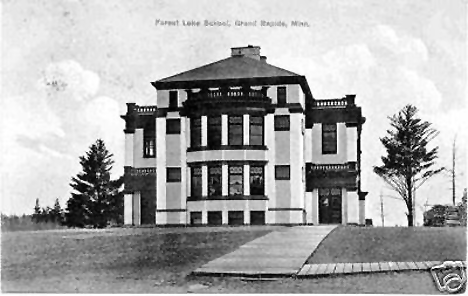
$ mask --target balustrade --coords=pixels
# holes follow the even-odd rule
[[[135,106],[135,108],[136,112],[140,114],[145,113],[155,113],[153,112],[157,111],[157,106]]]
[[[348,162],[350,163],[338,164],[312,164],[311,169],[313,171],[336,171],[351,170],[355,170],[356,168],[356,164],[353,162]]]
[[[315,100],[313,103],[313,107],[316,108],[330,108],[345,107],[348,105],[348,101],[345,99],[331,99],[327,100]]]
[[[156,168],[132,168],[130,171],[130,175],[133,176],[138,176],[155,175],[156,173]]]
[[[244,89],[224,89],[209,91],[201,91],[196,93],[188,92],[188,99],[191,100],[211,99],[224,98],[240,99],[245,98],[267,98],[261,90],[256,90],[248,88],[248,89],[242,88]]]

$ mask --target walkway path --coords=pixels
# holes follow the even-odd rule
[[[358,263],[341,263],[319,264],[305,264],[299,272],[297,277],[310,277],[326,275],[339,274],[364,273],[367,272],[382,272],[408,270],[427,270],[436,265],[440,265],[443,261],[425,261],[423,262],[380,262]],[[466,261],[464,261],[463,265],[466,269]]]
[[[203,275],[218,275],[222,274],[237,275],[281,275],[285,276],[297,274],[301,269],[311,254],[317,248],[320,243],[336,226],[296,226],[298,227],[285,228],[268,234],[244,245],[235,251],[212,261],[195,270],[192,274]]]

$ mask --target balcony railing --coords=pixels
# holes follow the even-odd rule
[[[313,108],[345,108],[351,106],[355,106],[355,96],[353,95],[347,95],[346,97],[339,99],[318,100],[314,100],[313,105],[312,103]]]
[[[155,175],[156,173],[156,168],[132,168],[130,171],[130,175],[133,176],[140,176]]]
[[[260,99],[267,98],[264,92],[265,91],[250,89],[224,89],[208,91],[201,91],[196,93],[188,92],[188,99],[191,100],[216,99],[223,99],[221,98],[233,99],[258,98]]]
[[[157,106],[137,106],[139,105],[135,106],[135,111],[139,114],[148,114],[153,113],[157,110]]]
[[[356,162],[347,162],[349,163],[339,164],[311,164],[310,170],[314,171],[341,171],[356,170]]]

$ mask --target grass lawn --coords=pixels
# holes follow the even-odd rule
[[[408,261],[466,260],[466,250],[467,246],[466,237],[466,227],[449,228],[415,227],[411,228],[401,227],[370,227],[366,228],[360,227],[339,227],[332,232],[326,237],[308,260],[308,263],[325,263],[393,261],[397,262]]]
[[[254,228],[231,228],[227,230],[212,228],[194,229],[196,228],[170,230],[153,228],[143,229],[117,229],[110,231],[55,231],[2,233],[2,262],[1,275],[2,291],[43,292],[119,292],[123,289],[137,292],[150,292],[160,288],[166,291],[173,287],[186,285],[186,276],[194,269],[207,262],[232,251],[241,245],[271,231],[270,227]],[[144,283],[142,291],[138,287],[139,282],[150,283],[149,287]]]
[[[185,293],[189,291],[200,293],[398,293],[439,294],[429,272],[412,271],[324,277],[312,279],[299,279],[285,278],[272,281],[254,281],[231,277],[200,277],[188,275],[196,268],[237,248],[243,244],[281,227],[260,226],[256,227],[185,228],[165,229],[151,228],[96,230],[68,230],[2,233],[2,250],[1,283],[3,292],[119,293]],[[389,260],[397,256],[398,250],[403,251],[399,258],[413,254],[416,259],[424,257],[423,253],[434,254],[441,252],[452,252],[454,257],[461,253],[466,258],[466,229],[395,229],[344,227],[335,230],[321,245],[311,260],[315,262],[351,262],[377,260]],[[451,243],[429,248],[429,240],[451,239]],[[430,257],[430,261],[447,259]],[[394,248],[389,249],[386,244],[393,244]],[[387,248],[380,251],[373,248]]]

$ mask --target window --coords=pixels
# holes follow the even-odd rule
[[[166,175],[167,182],[181,182],[181,168],[169,168],[168,166],[167,171],[167,177]]]
[[[155,157],[155,147],[156,143],[155,130],[148,126],[144,128],[143,135],[143,155],[146,159],[147,158]]]
[[[207,219],[208,225],[222,225],[222,211],[208,211],[207,214]]]
[[[202,212],[191,212],[190,215],[190,224],[195,225],[203,224],[202,223]]]
[[[229,166],[229,195],[232,196],[239,195],[243,195],[243,166],[241,165],[239,166]]]
[[[180,119],[166,119],[166,134],[180,134]]]
[[[290,119],[289,115],[276,115],[274,118],[274,130],[277,131],[289,131],[290,129]]]
[[[201,197],[202,195],[202,168],[200,167],[192,167],[191,170],[191,196],[194,197]]]
[[[278,180],[290,180],[290,166],[288,165],[276,165],[275,168],[275,179]]]
[[[201,145],[201,118],[194,118],[190,120],[190,143],[191,147],[200,147]]]
[[[332,124],[322,124],[322,154],[336,154],[337,152],[337,127],[336,123]]]
[[[169,109],[172,110],[177,109],[178,105],[178,91],[170,91],[169,94]]]
[[[145,137],[144,140],[144,157],[147,158],[155,157],[155,138],[151,137]]]
[[[250,194],[253,195],[264,195],[264,167],[262,166],[257,166],[251,165],[250,168]]]
[[[250,211],[250,224],[253,225],[264,225],[265,223],[265,211]]]
[[[221,139],[222,135],[221,128],[221,116],[217,116],[213,117],[208,117],[208,125],[207,134],[208,138],[207,141],[208,147],[213,148],[217,148],[221,146]]]
[[[286,87],[278,87],[277,90],[277,104],[281,106],[282,106],[286,105],[286,100],[287,102],[286,95]]]
[[[252,145],[263,145],[263,123],[264,121],[262,116],[250,116],[250,135],[249,144]]]
[[[228,225],[243,225],[244,223],[244,212],[242,211],[229,211],[228,214]]]
[[[222,194],[222,170],[221,166],[209,166],[208,169],[208,196],[221,196]]]
[[[243,117],[242,115],[240,116],[229,116],[228,121],[228,144],[231,145],[242,145],[243,143]]]

